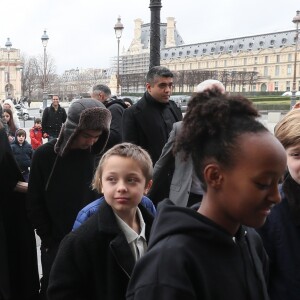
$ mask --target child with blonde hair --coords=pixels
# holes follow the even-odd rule
[[[280,299],[298,300],[300,293],[300,192],[300,109],[294,109],[287,113],[279,122],[275,128],[275,135],[286,150],[287,162],[287,170],[282,184],[280,188],[282,199],[281,203],[274,207],[265,224],[259,231],[263,239],[265,247],[270,259],[270,267],[269,290],[271,300],[282,300]]]
[[[104,199],[96,213],[77,229],[66,236],[61,244],[51,271],[48,292],[48,299],[112,299],[116,300],[125,298],[126,289],[135,263],[146,252],[153,217],[144,206],[140,204],[142,198],[151,186],[153,169],[151,159],[148,153],[140,147],[129,143],[123,143],[115,146],[106,152],[102,157],[97,168],[93,181],[93,187],[104,194]]]

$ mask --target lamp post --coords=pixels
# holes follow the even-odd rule
[[[293,19],[292,22],[296,24],[296,28],[295,43],[295,47],[294,66],[293,81],[292,92],[290,108],[292,109],[293,107],[296,103],[296,89],[297,91],[296,84],[296,80],[297,62],[297,58],[298,44],[298,40],[299,32],[298,32],[300,20],[300,11],[298,10],[296,15]]]
[[[151,11],[150,35],[150,60],[149,69],[150,69],[155,66],[159,66],[160,64],[160,11],[162,6],[161,4],[161,0],[150,0],[150,5],[149,7]]]
[[[7,67],[8,72],[7,73],[7,97],[8,99],[11,98],[11,94],[10,79],[10,52],[12,45],[11,40],[10,42],[10,38],[7,38],[7,42],[6,40],[5,46],[7,50],[8,61],[7,62],[8,66]]]
[[[46,49],[49,38],[46,32],[46,30],[44,30],[44,33],[41,38],[43,47],[44,47],[44,63],[43,86],[43,108],[44,110],[47,106],[47,99],[48,97],[46,89],[46,70],[47,64],[46,53]]]
[[[124,28],[123,24],[121,22],[121,17],[119,16],[117,20],[117,22],[114,27],[115,33],[117,40],[118,47],[117,58],[117,96],[119,96],[119,83],[120,85],[119,76],[119,51],[120,39],[122,35],[122,32]]]

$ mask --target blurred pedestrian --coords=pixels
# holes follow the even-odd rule
[[[43,140],[42,126],[42,122],[40,118],[36,118],[34,121],[34,126],[29,130],[31,143],[33,150],[35,150],[40,146],[43,144]]]
[[[91,189],[91,184],[93,176],[96,157],[104,149],[109,133],[109,126],[111,118],[110,112],[98,101],[91,99],[79,99],[73,101],[69,107],[67,119],[62,128],[59,137],[37,148],[34,154],[30,171],[28,191],[28,205],[29,217],[41,240],[41,259],[43,275],[41,282],[41,298],[45,300],[50,271],[58,249],[59,244],[66,234],[70,232],[78,212],[86,205],[100,196]]]
[[[58,137],[59,134],[63,123],[66,121],[67,116],[66,112],[64,108],[60,106],[59,102],[59,98],[57,95],[53,95],[52,98],[52,104],[44,109],[42,117],[42,122],[43,126],[42,128],[43,136],[44,138],[48,138],[48,142]]]
[[[18,128],[14,121],[13,115],[11,109],[6,108],[4,109],[3,110],[3,117],[7,125],[7,133],[10,144],[11,143],[15,140],[15,135]]]
[[[102,84],[94,85],[91,95],[92,98],[99,101],[104,104],[107,109],[111,112],[112,118],[110,129],[110,133],[108,141],[104,151],[105,152],[112,147],[122,141],[122,118],[124,111],[127,107],[123,100],[111,96],[111,92],[110,88],[106,85]]]
[[[16,128],[20,128],[20,123],[15,106],[12,101],[13,100],[7,99],[3,102],[2,108],[3,106],[3,109],[10,109],[12,112],[14,122],[16,126]]]
[[[18,129],[15,135],[15,139],[11,144],[12,151],[14,155],[20,169],[23,177],[26,182],[28,182],[29,178],[29,167],[30,169],[33,153],[32,147],[26,140],[26,133],[24,129]]]
[[[265,300],[269,299],[266,285],[267,271],[267,256],[264,250],[262,241],[254,229],[263,225],[272,207],[280,201],[278,185],[286,166],[286,155],[282,146],[274,136],[256,119],[259,115],[252,102],[240,96],[236,97],[208,91],[194,95],[189,103],[189,109],[184,117],[181,132],[176,142],[175,152],[182,151],[192,157],[195,170],[199,179],[203,185],[204,195],[198,210],[175,206],[170,200],[163,201],[159,206],[158,213],[153,224],[147,253],[136,264],[127,292],[127,300],[170,299],[219,299],[228,300],[255,299]]]
[[[169,99],[172,92],[173,82],[173,73],[167,68],[161,66],[157,66],[152,68],[147,74],[146,81],[146,91],[143,97],[135,104],[124,111],[123,118],[123,134],[122,138],[124,142],[130,142],[140,146],[148,151],[154,164],[160,157],[162,149],[167,141],[173,125],[176,122],[182,120],[182,114],[180,108],[178,108],[174,101]]]
[[[128,107],[132,106],[133,105],[133,101],[130,99],[132,98],[126,97],[122,99],[127,106]]]

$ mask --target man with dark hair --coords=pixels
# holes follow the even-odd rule
[[[41,239],[41,257],[43,276],[41,280],[41,299],[46,299],[46,293],[50,271],[58,249],[59,244],[65,235],[70,232],[78,212],[86,205],[99,197],[91,188],[96,158],[103,150],[106,144],[109,133],[109,127],[111,119],[111,115],[101,102],[92,99],[79,99],[73,101],[69,108],[66,122],[63,125],[59,137],[37,148],[33,157],[30,173],[28,189],[28,205],[29,218]]]
[[[174,101],[169,100],[172,91],[173,83],[173,73],[167,68],[161,66],[157,66],[150,69],[146,77],[146,91],[143,97],[137,103],[125,110],[123,117],[123,141],[135,143],[148,151],[154,164],[156,163],[167,140],[172,129],[174,123],[182,120],[182,115],[181,111],[177,106]]]
[[[104,104],[107,109],[111,112],[112,118],[110,129],[110,135],[106,146],[103,152],[104,152],[122,141],[122,118],[124,111],[127,107],[127,106],[123,100],[111,97],[111,91],[108,86],[103,84],[99,84],[94,86],[91,95],[92,98],[99,101]]]
[[[62,125],[66,120],[67,115],[65,109],[60,106],[59,103],[59,98],[57,95],[53,95],[52,98],[52,103],[50,107],[46,107],[43,113],[42,119],[42,123],[43,125],[42,130],[44,138],[48,137],[48,141],[50,141],[58,137]]]

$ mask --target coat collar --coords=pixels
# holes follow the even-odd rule
[[[130,278],[135,262],[134,257],[129,246],[124,234],[118,225],[115,216],[111,207],[104,200],[99,207],[98,214],[98,230],[107,234],[111,236],[110,249],[117,263],[126,274]],[[144,220],[146,224],[146,237],[148,242],[153,218],[144,207],[140,203],[139,207],[143,216]]]

